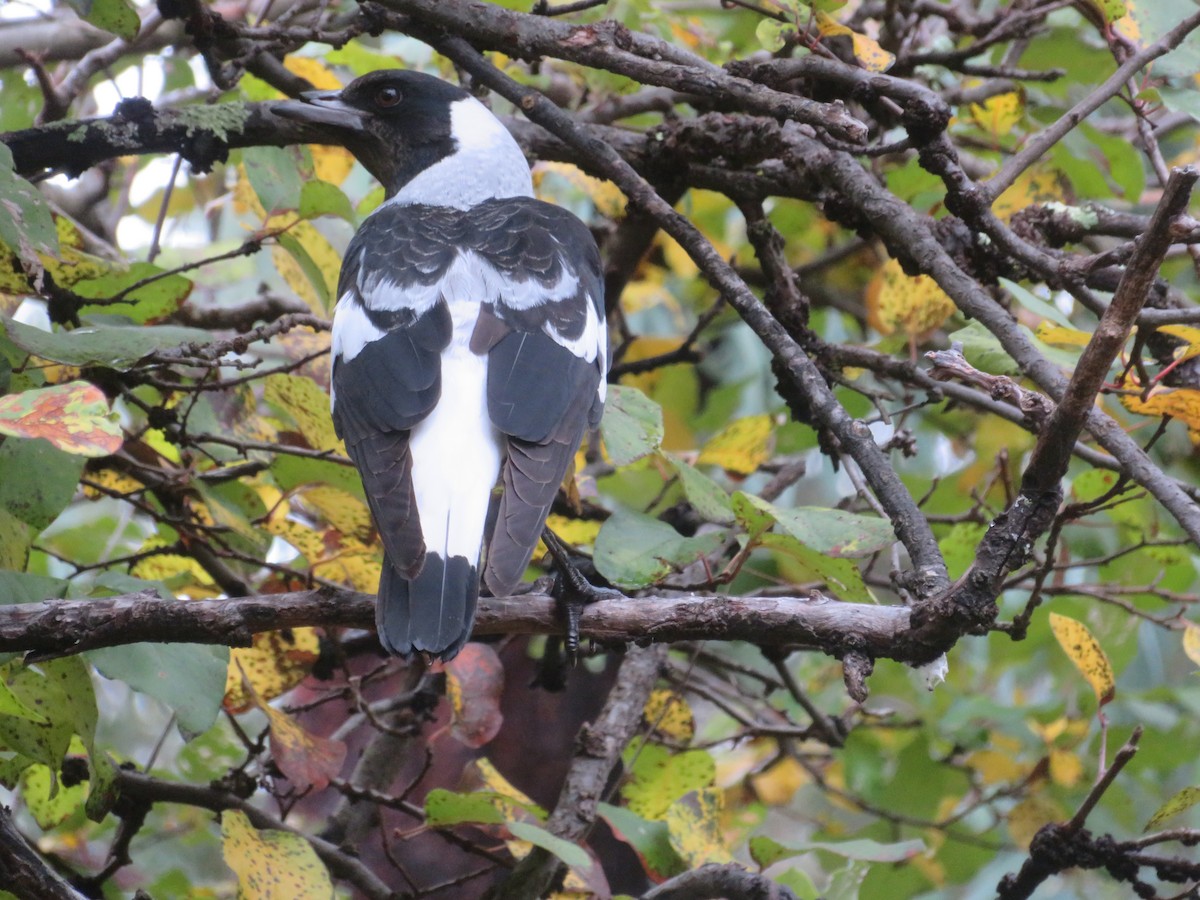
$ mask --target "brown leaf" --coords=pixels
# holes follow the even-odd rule
[[[503,721],[499,706],[504,684],[503,667],[494,650],[490,646],[469,642],[455,659],[446,664],[447,682],[447,693],[451,703],[453,718],[450,729],[455,738],[469,747],[477,748],[489,743],[499,730]]]

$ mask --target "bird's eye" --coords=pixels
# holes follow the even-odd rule
[[[399,104],[402,98],[401,92],[397,88],[388,86],[380,88],[376,93],[375,100],[376,105],[381,108],[390,108]]]

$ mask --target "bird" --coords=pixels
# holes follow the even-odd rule
[[[359,473],[384,554],[376,605],[377,631],[383,648],[393,655],[449,661],[470,638],[481,580],[494,596],[508,596],[520,582],[537,545],[552,503],[586,433],[598,426],[604,407],[609,354],[600,253],[590,229],[570,211],[535,198],[529,163],[507,128],[483,103],[459,86],[415,70],[381,70],[362,75],[340,90],[307,92],[273,106],[277,116],[315,126],[353,154],[385,189],[385,199],[360,225],[344,252],[332,325],[331,413],[335,427]]]

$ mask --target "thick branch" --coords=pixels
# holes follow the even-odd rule
[[[0,884],[4,889],[23,897],[35,897],[41,900],[81,900],[82,896],[53,871],[29,844],[15,827],[8,809],[0,805]]]
[[[616,680],[603,708],[594,721],[583,725],[577,738],[575,755],[547,827],[553,834],[573,842],[582,842],[594,823],[598,806],[617,761],[641,722],[641,714],[657,679],[660,666],[665,658],[665,647],[633,648],[624,658]],[[496,900],[520,900],[545,896],[559,875],[563,865],[559,859],[541,848],[535,848],[517,867],[494,895]]]
[[[371,629],[375,626],[372,595],[324,588],[316,590],[218,600],[166,601],[147,593],[83,600],[56,600],[0,606],[0,652],[31,652],[38,655],[62,655],[144,641],[204,643],[246,647],[254,633],[310,625]],[[849,647],[905,662],[920,661],[920,649],[899,638],[909,624],[907,608],[846,603],[820,597],[685,596],[646,596],[589,605],[581,617],[580,636],[605,643],[668,642],[687,640],[743,640],[763,645],[799,645],[839,656]],[[474,634],[478,636],[509,634],[563,634],[564,626],[551,596],[532,593],[508,598],[480,598]]]
[[[546,55],[625,75],[643,84],[651,84],[701,96],[716,97],[736,109],[803,122],[819,128],[847,141],[860,142],[866,138],[867,127],[849,114],[841,103],[828,104],[770,89],[733,75],[684,49],[632,31],[611,20],[581,26],[511,11],[496,6],[452,0],[384,0],[380,4],[412,18],[408,31],[417,23],[426,35],[432,28],[489,49],[498,49],[519,58],[535,61]]]
[[[1117,354],[1124,345],[1150,292],[1159,268],[1171,244],[1171,225],[1173,220],[1186,211],[1193,186],[1200,175],[1194,167],[1173,170],[1159,203],[1123,275],[1112,301],[1107,307],[1034,449],[1022,483],[1022,492],[1033,493],[1055,490],[1067,470],[1073,446],[1080,433]]]

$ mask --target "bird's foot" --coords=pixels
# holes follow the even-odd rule
[[[543,533],[543,540],[554,559],[556,571],[554,585],[551,591],[564,615],[567,627],[565,645],[568,656],[573,658],[578,654],[580,618],[585,607],[595,602],[618,599],[624,599],[625,595],[615,589],[596,586],[589,582],[571,557],[570,551],[550,529],[546,528]]]

